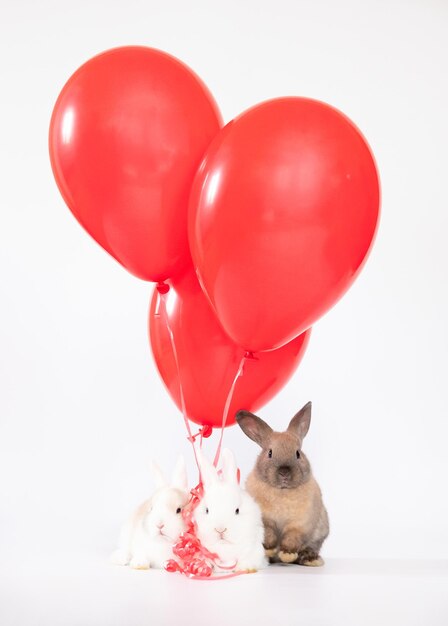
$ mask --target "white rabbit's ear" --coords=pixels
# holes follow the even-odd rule
[[[237,485],[238,483],[237,473],[238,469],[236,463],[233,453],[227,448],[222,450],[222,466],[223,478],[226,482]]]
[[[167,482],[160,467],[159,466],[155,461],[151,461],[151,474],[154,482],[157,489],[167,486]]]
[[[197,449],[197,457],[202,480],[205,489],[217,483],[219,479],[217,471],[213,464],[204,456],[201,449]]]
[[[186,466],[184,457],[181,454],[178,458],[172,474],[171,486],[185,492],[189,491],[188,490],[188,482]]]

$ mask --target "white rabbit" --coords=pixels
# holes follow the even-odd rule
[[[181,512],[189,498],[186,469],[183,457],[179,457],[173,473],[171,485],[167,484],[159,467],[153,463],[152,472],[156,486],[156,490],[152,496],[138,507],[122,529],[119,541],[119,547],[111,556],[111,561],[118,565],[128,565],[135,569],[162,568],[166,560],[175,558],[172,552],[172,547],[185,527]]]
[[[216,571],[221,571],[219,564],[229,566],[235,563],[234,570],[257,570],[266,566],[267,562],[263,546],[264,530],[260,508],[252,497],[239,486],[237,476],[237,467],[232,453],[228,450],[222,450],[223,463],[221,478],[214,467],[199,450],[199,461],[204,491],[204,496],[195,511],[194,516],[197,526],[197,535],[203,546],[212,553],[216,553],[219,557],[219,563],[215,567]]]

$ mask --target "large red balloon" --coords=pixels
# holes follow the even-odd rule
[[[245,351],[228,338],[218,323],[211,307],[204,296],[193,270],[173,285],[167,296],[167,313],[178,355],[182,386],[189,419],[199,424],[220,427],[227,396]],[[240,409],[257,410],[279,391],[294,372],[303,356],[309,339],[309,331],[277,350],[259,354],[257,359],[246,360],[242,376],[238,379],[228,415],[227,425],[235,424],[235,413]],[[175,403],[181,408],[178,375],[166,323],[160,308],[160,294],[154,288],[149,317],[149,331],[152,350],[157,367],[166,386]]]
[[[145,280],[163,280],[183,270],[189,259],[187,232],[188,197],[194,175],[208,145],[221,126],[221,117],[213,98],[201,80],[186,66],[173,57],[154,49],[142,47],[121,47],[100,54],[81,66],[66,83],[56,103],[51,121],[49,143],[52,167],[57,183],[65,201],[77,219],[96,241],[132,273]]]
[[[332,107],[314,100],[290,97],[265,102],[245,112],[222,130],[209,147],[194,182],[190,203],[190,246],[201,282],[225,331],[236,343],[251,351],[267,350],[281,346],[314,324],[347,290],[361,269],[371,246],[376,231],[379,213],[379,183],[375,163],[365,139],[350,120]]]

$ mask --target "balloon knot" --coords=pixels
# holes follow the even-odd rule
[[[197,437],[201,436],[203,438],[208,438],[212,435],[213,431],[213,430],[212,426],[208,425],[204,425],[196,434],[186,437],[188,441],[194,444],[197,438]]]
[[[156,286],[157,290],[159,293],[159,294],[163,295],[169,292],[170,288],[170,287],[167,283],[163,282],[158,282]]]
[[[245,360],[246,359],[255,360],[259,360],[258,357],[256,357],[252,351],[246,351],[244,355]]]
[[[204,438],[208,438],[212,435],[213,431],[213,430],[212,426],[208,425],[204,425],[201,430],[202,437]]]

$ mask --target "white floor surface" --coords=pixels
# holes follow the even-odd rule
[[[180,575],[157,571],[135,571],[109,564],[105,555],[20,556],[2,555],[0,566],[0,626],[118,626],[163,625],[234,626],[239,624],[321,626],[355,625],[396,626],[448,626],[448,562],[441,560],[414,561],[380,560],[328,560],[323,568],[313,569],[295,566],[272,566],[264,571],[223,581],[205,582],[188,580]]]

